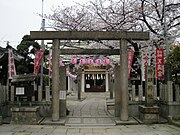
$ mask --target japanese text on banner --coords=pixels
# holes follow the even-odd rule
[[[156,51],[156,78],[164,78],[164,50],[161,48],[157,48]]]
[[[12,79],[12,76],[16,75],[16,71],[14,61],[13,53],[12,49],[9,49],[8,52],[8,65],[9,63],[8,69],[9,79]]]

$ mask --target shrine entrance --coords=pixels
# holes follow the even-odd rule
[[[105,76],[105,72],[103,73],[97,72],[99,71],[95,71],[91,73],[86,72],[88,73],[85,73],[85,86],[84,84],[85,88],[85,92],[106,92],[106,85],[105,80],[106,80]]]
[[[60,81],[59,74],[60,74],[59,69],[59,55],[64,53],[73,55],[74,54],[78,55],[79,54],[91,54],[89,55],[98,54],[111,54],[112,52],[117,53],[117,51],[119,56],[120,54],[120,67],[119,65],[120,72],[116,72],[116,83],[114,87],[115,93],[115,107],[119,107],[119,112],[118,112],[121,121],[129,121],[128,110],[128,63],[127,44],[127,40],[148,40],[149,38],[149,33],[147,32],[139,32],[117,31],[31,31],[30,34],[31,38],[37,40],[53,40],[52,53],[52,62],[53,66],[52,71],[53,69],[52,76],[52,121],[59,121],[61,111],[66,111],[66,105],[65,107],[66,99],[60,100],[59,99],[59,95],[64,94],[64,90],[60,90],[59,92],[59,85]],[[120,42],[120,48],[119,50],[109,49],[104,50],[94,49],[78,49],[66,50],[66,51],[62,49],[60,51],[60,40],[92,40],[96,41],[107,40],[119,40]],[[97,82],[91,82],[89,81],[91,87],[94,83],[96,85],[95,86],[99,86],[104,83],[99,81],[97,85]],[[79,92],[78,93],[78,98],[83,88],[81,87],[82,85],[81,84],[78,88]],[[78,77],[78,81],[79,81],[84,77],[80,77],[80,75],[82,71],[78,71],[79,77]],[[86,120],[84,121],[88,121],[90,120]]]

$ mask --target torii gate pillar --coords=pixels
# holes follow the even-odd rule
[[[52,72],[53,70],[52,75],[52,121],[58,121],[59,119],[59,87],[60,83],[59,76],[59,46],[60,44],[59,39],[55,39],[53,40],[52,53]]]
[[[120,105],[121,103],[120,107],[121,105],[120,114],[120,119],[123,121],[127,121],[128,119],[128,67],[127,69],[128,65],[128,61],[127,44],[127,40],[121,39],[120,42],[120,86],[121,100]]]

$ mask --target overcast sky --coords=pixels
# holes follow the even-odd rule
[[[30,33],[31,30],[40,30],[41,24],[41,17],[36,14],[42,14],[42,0],[0,0],[0,44],[1,48],[6,46],[6,42],[9,41],[11,46],[15,47],[19,44],[22,39],[23,36]],[[73,5],[73,2],[81,2],[85,3],[91,0],[44,0],[44,14],[47,14],[51,13],[51,8],[55,8],[59,5]]]

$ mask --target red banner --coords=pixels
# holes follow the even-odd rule
[[[49,53],[49,77],[52,78],[52,50],[50,50]]]
[[[128,50],[128,79],[130,79],[130,73],[132,65],[132,63],[134,55],[134,51],[132,50]]]
[[[34,74],[37,75],[38,75],[40,69],[40,65],[44,52],[43,50],[37,50],[35,54],[34,67]]]
[[[164,78],[164,50],[161,48],[157,48],[156,51],[156,78]]]
[[[150,65],[150,52],[142,52],[141,61],[141,70],[142,74],[141,72],[142,80],[143,81],[145,81],[146,76],[145,71],[145,67],[149,65]]]
[[[9,79],[12,79],[12,76],[16,75],[16,73],[14,61],[13,53],[12,49],[9,49],[8,52],[8,67]]]

